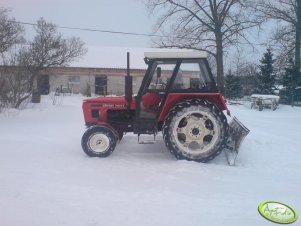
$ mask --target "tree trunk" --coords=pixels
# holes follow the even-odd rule
[[[217,74],[217,86],[219,91],[223,93],[224,93],[224,76],[223,59],[223,52],[222,37],[220,34],[216,34],[216,56]]]
[[[295,57],[295,63],[297,71],[300,72],[300,66],[301,62],[300,57],[300,47],[301,47],[300,43],[301,33],[301,29],[299,25],[297,28],[296,26],[296,39],[295,43],[296,41]]]
[[[24,101],[30,97],[31,95],[31,93],[28,93],[28,94],[21,98],[15,103],[14,108],[18,109],[23,102]]]
[[[296,29],[295,52],[295,63],[297,71],[300,72],[301,63],[300,54],[300,49],[301,45],[300,41],[301,37],[301,4],[297,2],[297,22]]]
[[[20,98],[15,102],[14,107],[15,108],[19,108],[21,104],[31,96],[33,92],[34,88],[34,83],[35,79],[37,76],[37,72],[32,72],[32,74],[29,79],[29,87],[26,95],[21,98]]]

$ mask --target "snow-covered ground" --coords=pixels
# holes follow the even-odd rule
[[[229,106],[233,115],[237,116],[251,131],[242,146],[235,167],[229,167],[223,153],[211,162],[206,164],[184,161],[177,161],[166,149],[160,136],[156,137],[158,141],[155,145],[138,145],[136,136],[127,134],[110,157],[104,159],[87,157],[81,149],[80,140],[85,130],[81,107],[82,96],[63,97],[59,105],[52,106],[50,97],[44,96],[41,104],[31,105],[27,109],[20,111],[11,111],[0,114],[0,226],[134,226],[165,226],[224,225],[235,226],[274,225],[258,214],[257,208],[260,203],[267,200],[277,200],[291,205],[301,214],[301,108],[293,108],[281,105],[275,112],[267,109],[261,112],[249,109],[246,105]]]

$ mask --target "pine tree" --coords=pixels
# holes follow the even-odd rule
[[[267,50],[266,54],[265,52],[263,57],[260,61],[261,65],[260,66],[260,71],[257,75],[257,87],[256,91],[260,94],[274,94],[276,78],[276,76],[274,72],[274,67],[273,65],[275,61],[273,58],[273,53],[272,55],[271,49],[267,49]]]
[[[226,75],[225,78],[225,97],[229,99],[239,98],[242,97],[242,87],[241,82],[239,77],[232,74],[230,70]]]
[[[284,87],[284,89],[281,93],[281,97],[286,101],[284,102],[290,103],[293,105],[294,100],[295,88],[299,86],[298,85],[300,82],[300,74],[295,64],[292,59],[289,59],[287,66],[285,69],[285,73],[282,76],[282,83]]]

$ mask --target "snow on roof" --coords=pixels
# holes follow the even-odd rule
[[[206,52],[200,51],[195,51],[179,49],[170,49],[148,48],[126,47],[114,47],[92,46],[88,46],[88,50],[85,56],[78,60],[79,61],[74,62],[69,65],[71,67],[81,67],[104,68],[127,68],[127,52],[130,52],[130,67],[133,69],[146,69],[147,67],[144,61],[144,52],[150,52],[161,55],[173,55],[177,54],[181,52],[191,55],[191,53],[195,53],[198,57],[207,55]]]
[[[255,98],[270,99],[278,99],[279,101],[280,97],[276,95],[271,95],[257,94],[253,94],[250,96]]]
[[[114,47],[90,46],[88,46],[88,50],[85,56],[84,56],[79,60],[70,64],[71,67],[82,67],[105,68],[127,68],[127,52],[130,52],[130,67],[133,68],[142,69],[146,68],[143,54],[145,49],[140,48],[136,48]]]
[[[172,58],[170,59],[177,58],[207,58],[207,52],[203,51],[180,51],[176,50],[178,51],[159,52],[161,51],[151,52],[146,52],[145,51],[144,56],[151,59],[162,58]]]

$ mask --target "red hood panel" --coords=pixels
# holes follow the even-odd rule
[[[107,106],[101,106],[103,107],[110,108],[113,107],[109,105],[113,105],[118,105],[118,107],[122,107],[120,108],[126,107],[127,101],[126,103],[125,97],[121,96],[117,96],[119,97],[101,97],[85,99],[84,102],[84,103],[93,104],[104,104]],[[133,109],[135,109],[135,102],[133,97],[130,108]],[[121,106],[122,105],[124,106]]]
[[[117,97],[101,97],[86,99],[83,101],[90,103],[107,103],[118,104],[116,103],[121,104],[125,104],[126,102],[124,97],[119,97],[119,96]]]

